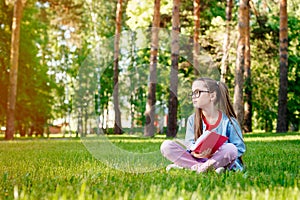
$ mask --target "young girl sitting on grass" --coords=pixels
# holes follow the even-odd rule
[[[195,113],[188,118],[184,147],[175,141],[173,140],[165,140],[161,146],[161,154],[173,163],[167,167],[167,170],[174,168],[187,168],[195,171],[199,173],[205,172],[212,169],[219,173],[225,170],[243,170],[244,166],[241,157],[245,151],[245,145],[240,127],[236,119],[236,115],[230,100],[228,88],[224,83],[208,78],[199,78],[194,81],[192,85],[192,91],[191,96],[193,104],[195,108]],[[229,137],[228,139],[215,153],[211,155],[207,152],[200,154],[193,152],[188,148],[206,131],[213,131],[221,135]]]

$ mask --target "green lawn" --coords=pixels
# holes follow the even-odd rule
[[[200,174],[187,170],[173,170],[166,172],[164,167],[168,162],[159,155],[159,146],[164,139],[161,135],[150,139],[127,135],[119,136],[110,136],[106,139],[100,139],[90,138],[82,140],[78,139],[18,139],[8,142],[0,140],[0,199],[149,199],[153,200],[160,199],[261,199],[300,199],[300,193],[299,189],[300,183],[300,154],[299,150],[300,142],[300,133],[279,134],[271,133],[265,134],[257,134],[245,135],[247,150],[244,159],[247,169],[243,172],[229,172],[219,175],[213,172]]]

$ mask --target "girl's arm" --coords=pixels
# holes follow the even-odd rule
[[[186,141],[189,145],[190,146],[195,142],[194,139],[194,115],[192,115],[188,118],[186,128],[185,143]]]
[[[244,141],[243,142],[243,137],[241,129],[236,119],[232,118],[231,119],[232,123],[229,122],[227,130],[227,134],[225,134],[229,137],[228,142],[233,144],[237,147],[238,151],[238,157],[242,156],[242,154],[246,151],[246,147]]]

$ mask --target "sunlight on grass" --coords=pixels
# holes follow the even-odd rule
[[[300,140],[300,135],[286,135],[284,136],[268,137],[246,137],[245,140],[246,142],[255,141],[267,141],[265,142],[270,141],[283,141],[288,140],[286,141],[296,140]]]
[[[151,138],[142,138],[134,137],[127,135],[117,136],[95,135],[97,136],[82,137],[81,140],[87,150],[96,158],[103,163],[112,168],[126,172],[133,173],[143,173],[157,170],[165,167],[167,164],[166,160],[163,158],[160,152],[160,147],[161,141],[154,141],[157,139]]]
[[[246,170],[242,172],[229,172],[219,175],[212,171],[205,174],[197,174],[189,170],[177,170],[165,171],[166,162],[159,153],[159,147],[165,137],[160,135],[153,138],[148,138],[129,135],[107,135],[106,141],[96,140],[89,136],[90,140],[83,141],[78,139],[70,138],[43,139],[39,138],[29,139],[17,139],[13,141],[0,141],[0,199],[127,199],[181,199],[185,200],[196,199],[255,199],[298,200],[300,195],[300,157],[299,148],[300,142],[298,133],[288,134],[273,134],[253,134],[245,135],[247,150],[244,159]],[[147,152],[156,152],[147,158]]]

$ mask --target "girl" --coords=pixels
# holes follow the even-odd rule
[[[209,78],[199,78],[194,81],[192,85],[192,91],[191,95],[193,104],[195,108],[195,113],[188,118],[184,147],[183,147],[175,141],[167,140],[162,143],[161,150],[162,155],[175,164],[168,165],[167,170],[171,168],[187,168],[195,171],[199,173],[208,171],[210,169],[215,169],[217,173],[224,171],[224,169],[233,170],[243,170],[243,163],[241,157],[245,151],[245,146],[242,134],[241,129],[238,123],[231,103],[227,86],[223,83]],[[207,154],[198,154],[189,150],[189,147],[206,131],[213,131],[221,135],[227,136],[228,140],[222,145],[218,151],[211,155]]]

